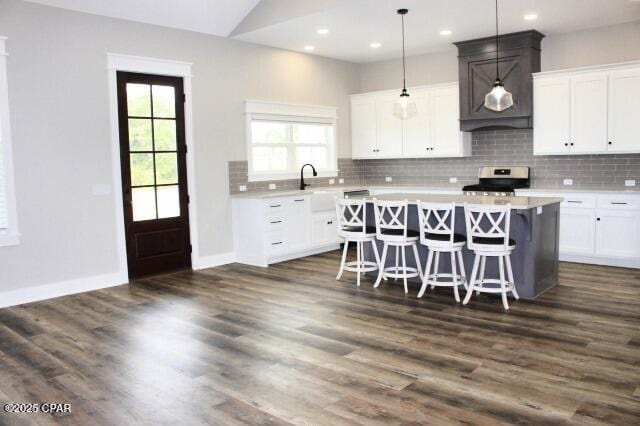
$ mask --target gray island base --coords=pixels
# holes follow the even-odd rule
[[[534,299],[544,292],[558,284],[559,240],[559,209],[562,198],[536,197],[504,197],[403,193],[393,193],[367,197],[367,226],[375,226],[373,202],[373,197],[382,200],[409,200],[408,228],[419,231],[419,223],[416,202],[456,203],[455,232],[466,235],[463,203],[490,205],[500,205],[511,204],[511,215],[510,238],[516,241],[516,247],[511,256],[516,288],[522,299]],[[467,278],[471,273],[475,254],[464,247],[463,256]],[[498,277],[497,260],[487,259],[485,278],[493,278]],[[451,273],[449,254],[443,254],[440,264],[439,273]],[[419,244],[418,248],[423,269],[428,252],[427,248]],[[386,266],[395,265],[395,251],[391,247],[388,252]],[[370,246],[366,245],[365,260],[374,261],[375,257]],[[407,266],[416,266],[411,250],[407,250]],[[380,283],[380,286],[395,285],[394,279]],[[376,241],[381,254],[383,242]],[[419,282],[419,278],[412,278],[411,282]]]

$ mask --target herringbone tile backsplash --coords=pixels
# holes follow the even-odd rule
[[[338,178],[345,178],[345,185],[353,186],[366,185],[431,186],[459,188],[467,184],[478,183],[478,169],[485,165],[502,165],[506,166],[521,165],[531,167],[532,175],[531,187],[541,189],[578,189],[611,190],[640,189],[640,187],[628,188],[623,185],[626,179],[635,179],[640,185],[640,154],[575,155],[563,156],[533,156],[533,145],[532,130],[493,130],[473,132],[472,156],[463,158],[372,160],[353,160],[345,157],[338,160],[339,173]],[[269,182],[247,182],[247,161],[234,161],[229,163],[229,181],[231,194],[239,193],[238,185],[247,185],[247,192],[267,191]],[[296,189],[299,183],[297,179],[275,181],[278,190]],[[328,178],[314,178],[309,181],[315,186],[328,186]],[[573,179],[573,186],[562,186],[565,178]],[[449,183],[449,177],[456,177],[458,181],[454,184]],[[384,180],[389,175],[394,180],[390,183]]]

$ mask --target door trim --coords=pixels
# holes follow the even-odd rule
[[[184,103],[185,127],[185,140],[187,147],[186,159],[187,169],[187,187],[190,200],[188,207],[189,221],[189,229],[192,247],[191,262],[193,268],[198,269],[199,249],[197,227],[197,194],[195,186],[194,144],[193,139],[191,68],[193,63],[129,55],[107,53],[107,60],[110,112],[111,142],[112,172],[112,191],[114,198],[117,241],[118,273],[121,281],[125,283],[129,281],[126,244],[125,224],[122,189],[120,150],[120,136],[118,114],[117,71],[123,71],[179,77],[183,78],[183,87],[186,98]]]

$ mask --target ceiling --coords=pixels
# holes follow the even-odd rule
[[[261,0],[27,0],[32,2],[98,15],[192,31],[227,37],[257,4]]]
[[[216,35],[291,50],[305,52],[304,47],[310,45],[315,47],[311,54],[360,63],[396,58],[401,55],[400,17],[395,13],[398,8],[408,8],[410,12],[405,18],[407,55],[412,55],[453,49],[451,42],[489,36],[494,32],[494,0],[179,0],[27,0],[37,3],[89,13]],[[500,0],[500,32],[511,32],[535,28],[547,35],[562,33],[640,20],[640,0]],[[536,13],[538,17],[535,21],[525,21],[524,15]],[[329,34],[319,35],[316,31],[321,28],[329,29]],[[451,35],[440,35],[440,30],[451,30]],[[370,47],[373,41],[382,45],[376,49]]]

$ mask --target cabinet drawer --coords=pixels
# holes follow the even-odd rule
[[[283,231],[276,231],[274,232],[269,232],[265,234],[265,251],[269,254],[276,254],[285,251],[287,246],[286,239],[286,233]]]
[[[280,213],[284,210],[285,202],[287,200],[273,198],[275,199],[270,199],[264,200],[264,204],[265,212],[266,215],[270,215],[276,213]]]
[[[579,195],[571,194],[561,194],[559,195],[565,199],[561,204],[562,207],[571,208],[596,208],[596,197],[592,195],[585,195],[577,194]]]
[[[284,216],[280,214],[273,214],[265,216],[265,231],[268,232],[275,230],[279,230],[285,226],[286,220]]]
[[[598,197],[597,204],[598,208],[610,209],[623,210],[640,210],[640,196],[618,195],[602,195]]]

